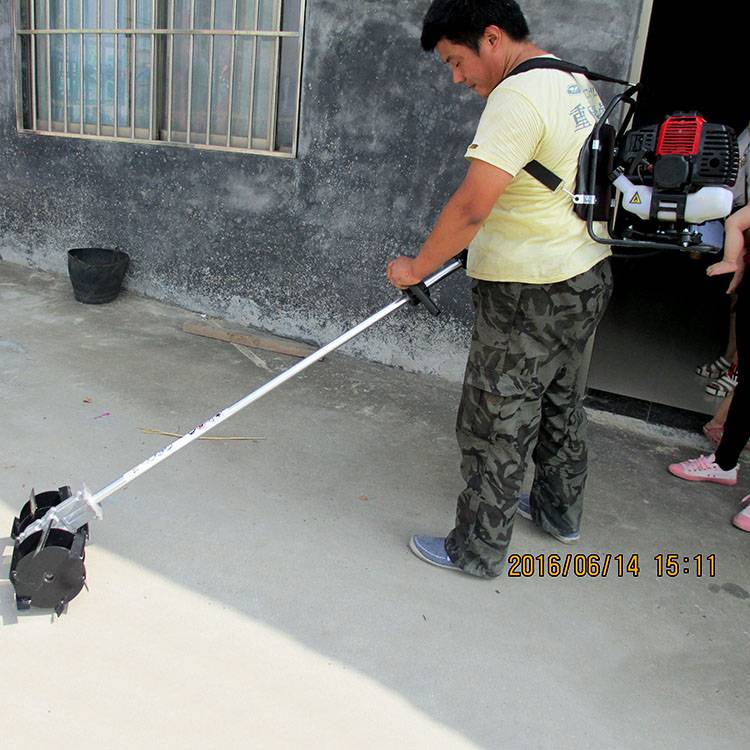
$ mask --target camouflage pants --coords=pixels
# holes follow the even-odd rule
[[[458,498],[455,527],[446,540],[446,549],[452,560],[466,572],[486,578],[500,575],[510,539],[528,455],[532,447],[535,472],[530,501],[535,522],[543,528],[574,532],[580,528],[582,497],[587,472],[586,419],[583,407],[587,361],[584,353],[611,297],[612,277],[608,259],[590,270],[568,280],[548,285],[477,281],[473,285],[475,325],[457,421],[457,436],[462,455],[461,471],[467,486]]]

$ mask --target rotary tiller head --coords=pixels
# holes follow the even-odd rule
[[[15,542],[10,569],[10,580],[15,589],[17,609],[22,610],[32,607],[54,609],[58,616],[62,614],[68,602],[78,594],[85,584],[84,549],[88,536],[88,524],[72,533],[59,527],[32,533],[20,543]],[[71,496],[70,487],[62,487],[57,490],[32,495],[12,524],[11,536],[15,541],[31,523],[44,516],[50,508],[56,506]]]

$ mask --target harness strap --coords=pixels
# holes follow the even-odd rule
[[[556,191],[562,183],[562,179],[535,159],[524,166],[523,169],[552,192]]]
[[[578,65],[567,61],[546,57],[535,57],[522,62],[507,75],[504,80],[511,76],[519,74],[534,69],[554,69],[561,70],[565,72],[581,74],[591,80],[596,80],[609,82],[629,86],[633,85],[630,82],[592,71],[584,66]]]

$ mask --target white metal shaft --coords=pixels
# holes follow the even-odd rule
[[[97,505],[109,496],[126,486],[136,478],[255,401],[259,399],[360,334],[410,301],[409,297],[405,292],[401,297],[372,315],[362,322],[277,376],[242,399],[218,413],[186,434],[174,441],[90,497],[91,503]],[[423,281],[426,287],[430,287],[462,266],[460,260],[454,260]]]

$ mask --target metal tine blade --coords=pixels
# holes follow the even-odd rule
[[[44,547],[48,538],[52,525],[53,518],[50,516],[44,523],[43,529],[41,530],[41,534],[40,539],[33,554],[35,556],[39,554],[39,553]]]

